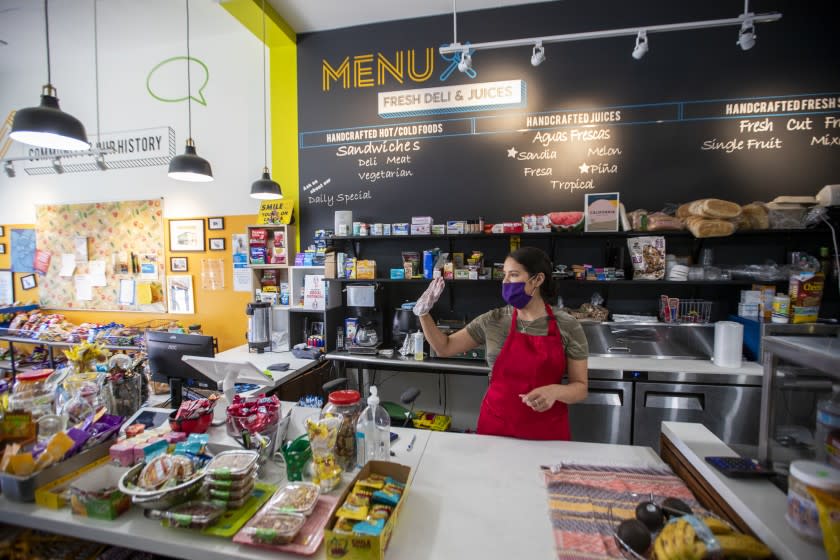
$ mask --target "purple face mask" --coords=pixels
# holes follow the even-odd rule
[[[525,290],[525,282],[502,283],[502,297],[507,303],[518,309],[522,309],[529,303],[533,296],[527,294]]]

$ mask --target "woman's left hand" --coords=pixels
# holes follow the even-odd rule
[[[547,385],[534,389],[525,395],[519,395],[523,402],[533,410],[537,412],[544,412],[550,409],[557,400],[557,395],[555,389],[556,385]]]

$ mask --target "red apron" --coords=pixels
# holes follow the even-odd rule
[[[556,401],[548,411],[536,412],[524,403],[519,395],[523,395],[540,386],[561,383],[567,367],[564,345],[551,306],[545,305],[548,316],[548,336],[536,336],[520,333],[517,327],[517,309],[513,310],[510,330],[502,349],[494,364],[489,388],[483,400],[476,429],[479,434],[504,436],[535,440],[570,440],[567,403]]]

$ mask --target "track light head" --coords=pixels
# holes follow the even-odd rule
[[[632,53],[632,57],[637,60],[642,59],[649,50],[648,41],[646,31],[640,30],[637,35],[635,46]]]
[[[15,177],[16,173],[14,166],[12,161],[6,161],[4,164],[4,170],[8,177],[11,178]]]
[[[57,174],[63,174],[65,170],[64,169],[63,165],[59,157],[55,157],[52,162],[52,165],[54,169]]]
[[[534,45],[532,54],[531,61],[532,66],[536,67],[545,61],[545,51],[544,47],[541,41]]]
[[[754,47],[756,39],[754,24],[753,19],[745,19],[740,29],[737,43],[743,51],[749,50]]]
[[[458,64],[458,70],[463,73],[466,72],[472,68],[472,61],[471,56],[468,51],[462,51],[461,59]]]

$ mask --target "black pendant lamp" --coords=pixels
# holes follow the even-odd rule
[[[172,158],[169,165],[168,176],[173,179],[194,182],[208,182],[213,181],[212,169],[209,162],[197,155],[191,129],[191,90],[190,65],[189,14],[189,0],[186,0],[187,42],[187,71],[188,131],[189,131],[184,154]]]
[[[255,199],[268,200],[274,200],[283,198],[281,187],[278,183],[271,179],[270,173],[267,164],[267,121],[266,98],[266,71],[265,66],[266,62],[265,57],[266,48],[265,41],[265,0],[262,0],[262,49],[263,57],[263,102],[264,124],[264,166],[261,178],[253,182],[251,186],[250,196]]]
[[[40,106],[21,109],[16,112],[12,125],[10,136],[14,140],[31,145],[58,150],[77,151],[90,149],[84,126],[78,119],[60,109],[55,89],[51,83],[51,73],[49,39],[48,6],[48,0],[44,0],[46,34],[48,83],[43,86]]]

